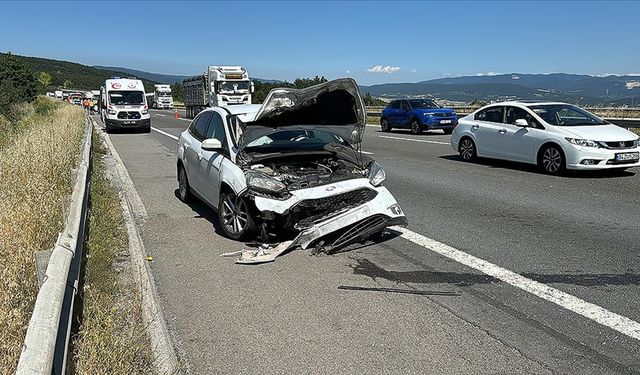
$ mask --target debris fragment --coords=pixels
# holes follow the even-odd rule
[[[147,261],[152,262],[153,261],[153,257],[151,256],[147,256],[146,259]]]
[[[240,257],[236,261],[236,263],[243,264],[255,264],[269,262],[274,261],[276,257],[288,250],[293,241],[284,241],[274,247],[267,245],[262,245],[256,250],[248,250],[240,252]]]

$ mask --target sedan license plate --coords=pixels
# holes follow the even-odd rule
[[[615,160],[618,161],[623,161],[636,160],[640,159],[640,153],[636,152],[633,152],[629,153],[619,153],[615,155]]]
[[[452,120],[448,119],[444,120],[442,120],[441,119],[440,124],[448,124],[452,123]]]

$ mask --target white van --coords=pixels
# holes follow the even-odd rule
[[[105,125],[107,132],[118,129],[141,129],[146,132],[150,132],[151,128],[151,122],[143,84],[141,80],[128,78],[113,78],[105,81],[105,85],[101,89],[101,117]]]

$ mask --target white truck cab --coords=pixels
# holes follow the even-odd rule
[[[254,85],[250,79],[249,74],[245,68],[241,66],[208,66],[207,71],[202,75],[192,77],[183,81],[186,112],[187,118],[193,118],[201,111],[206,108],[219,106],[222,107],[231,105],[252,104],[251,95],[254,90]]]
[[[105,84],[101,89],[101,117],[105,125],[107,132],[118,129],[141,129],[146,132],[150,132],[151,123],[145,91],[142,81],[134,78],[114,78],[105,80]]]
[[[169,84],[156,84],[154,88],[153,101],[152,108],[159,109],[173,109],[173,101],[171,87]]]

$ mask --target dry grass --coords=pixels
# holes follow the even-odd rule
[[[14,121],[12,129],[7,132],[0,153],[0,374],[14,373],[37,292],[37,283],[34,258],[35,251],[51,249],[63,223],[62,209],[72,188],[73,180],[71,170],[77,165],[85,121],[84,113],[81,108],[59,103],[43,102],[47,108],[34,111],[27,105],[19,115],[28,117]]]
[[[153,363],[150,347],[142,317],[140,296],[130,273],[128,257],[128,239],[118,195],[115,189],[104,176],[101,156],[104,152],[94,135],[94,149],[91,194],[92,209],[90,215],[89,239],[86,247],[88,256],[85,265],[85,274],[83,304],[83,320],[78,334],[71,345],[74,347],[73,372],[79,374],[140,374],[153,372]]]

